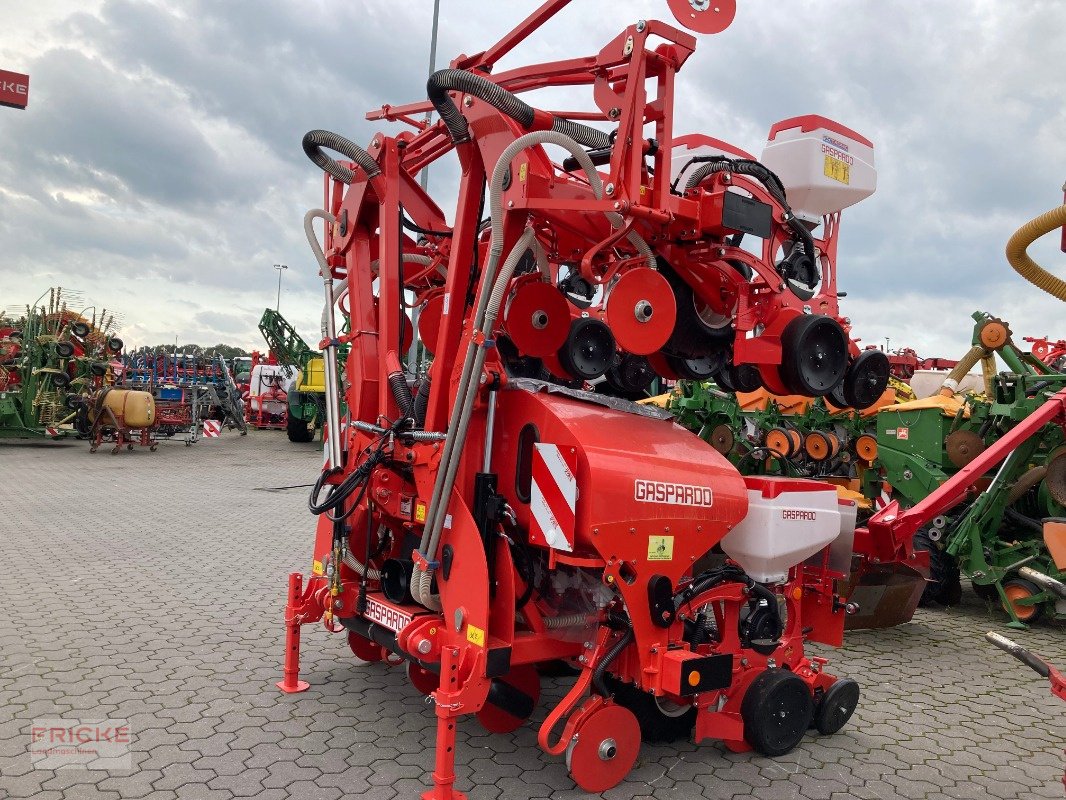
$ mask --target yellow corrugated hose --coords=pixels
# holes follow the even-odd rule
[[[1042,236],[1066,224],[1066,204],[1045,213],[1022,226],[1009,240],[1006,247],[1006,257],[1013,268],[1023,277],[1039,288],[1061,300],[1066,301],[1066,281],[1053,275],[1030,258],[1026,252],[1027,247]]]

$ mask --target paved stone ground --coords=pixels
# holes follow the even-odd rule
[[[168,442],[156,453],[89,454],[87,444],[0,444],[0,748],[0,798],[364,798],[414,800],[424,788],[431,765],[434,717],[400,671],[355,661],[341,636],[330,637],[320,628],[305,629],[303,675],[313,686],[304,694],[286,697],[275,689],[282,646],[282,610],[288,571],[308,568],[311,530],[305,488],[276,489],[312,481],[321,454],[316,445],[292,446],[281,432],[254,432],[242,440],[232,434],[188,448]],[[789,756],[775,760],[729,753],[717,745],[643,746],[637,768],[607,798],[892,798],[1061,797],[1066,707],[1051,696],[1045,682],[980,638],[1002,620],[969,595],[966,605],[950,611],[920,612],[913,623],[888,632],[854,632],[842,651],[832,653],[835,672],[857,678],[865,693],[852,723],[832,738],[809,737]],[[459,787],[477,799],[578,798],[562,761],[539,752],[532,726],[508,736],[486,736],[472,719],[461,725]],[[128,719],[133,734],[131,771],[33,769],[28,753],[32,720],[48,717]],[[1045,625],[1017,636],[1066,667],[1066,631]]]

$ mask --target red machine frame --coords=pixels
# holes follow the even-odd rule
[[[472,712],[489,731],[511,731],[526,720],[539,695],[538,665],[566,658],[580,668],[580,678],[540,727],[539,742],[548,753],[565,754],[575,782],[591,792],[609,789],[626,775],[641,741],[637,718],[605,687],[607,678],[657,699],[692,703],[696,741],[716,737],[738,752],[760,739],[747,706],[786,683],[803,687],[801,737],[828,692],[858,687],[824,672],[825,660],[804,655],[804,640],[841,644],[846,606],[836,587],[845,574],[831,566],[829,549],[790,570],[786,579],[767,589],[728,561],[701,569],[699,561],[747,514],[749,486],[723,456],[667,420],[511,379],[496,344],[499,331],[494,309],[529,278],[507,272],[527,249],[555,281],[564,265],[597,288],[634,276],[650,293],[666,281],[648,266],[663,258],[707,309],[732,321],[731,361],[756,366],[766,388],[784,392],[781,366],[791,323],[814,316],[847,329],[836,302],[836,252],[839,212],[826,217],[816,247],[821,286],[806,299],[791,291],[775,264],[779,252],[801,237],[791,211],[768,183],[730,165],[677,194],[670,187],[674,77],[696,47],[694,37],[656,20],[629,25],[597,54],[491,74],[496,62],[568,3],[550,0],[489,50],[453,61],[430,102],[383,108],[368,119],[406,122],[417,131],[374,136],[366,150],[325,131],[309,134],[304,148],[327,172],[323,212],[310,212],[304,226],[320,262],[331,321],[334,279],[346,281],[350,334],[325,337],[328,461],[312,499],[319,517],[311,578],[290,575],[283,691],[299,691],[300,626],[320,620],[332,632],[348,631],[352,652],[365,661],[407,660],[411,681],[434,699],[438,721],[434,788],[423,797],[444,800],[464,796],[454,788],[455,721]],[[533,509],[522,488],[537,444],[554,447],[579,500],[554,546],[512,545],[532,528]],[[597,137],[575,121],[602,120],[618,127],[595,170],[587,152],[570,149],[579,168],[558,167],[528,134],[546,130],[575,135],[594,150]],[[770,230],[757,253],[741,248],[723,217],[728,195],[735,187],[769,210]],[[453,224],[417,183],[416,173],[454,149],[463,170]],[[400,365],[411,323],[403,311],[405,290],[424,306],[420,330],[435,359],[413,394]],[[590,85],[598,111],[550,112],[524,106],[512,96],[535,88]],[[587,311],[568,311],[567,325],[589,318],[604,320],[649,354],[662,345],[642,346],[640,324],[612,311],[609,300]],[[633,494],[641,481],[713,493],[713,503],[651,501]],[[555,595],[536,587],[537,566],[588,584]],[[344,367],[347,419],[338,417],[333,360],[340,345],[352,345]],[[771,638],[749,636],[758,608],[777,620]],[[493,213],[491,231],[481,225],[487,180]],[[434,107],[443,119],[427,127],[415,118]],[[573,598],[605,598],[583,611],[569,606]],[[327,221],[323,247],[311,227],[315,216]],[[850,717],[848,712],[817,727],[831,733]],[[703,642],[692,632],[697,620],[716,636]],[[322,158],[322,146],[345,153],[349,162]],[[523,547],[533,552],[536,565],[523,569]],[[732,18],[732,2],[713,8]],[[668,301],[654,313],[675,314]]]

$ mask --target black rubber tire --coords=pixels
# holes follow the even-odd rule
[[[818,700],[815,710],[813,724],[821,735],[830,735],[836,733],[846,724],[851,717],[857,705],[860,695],[860,689],[857,682],[849,678],[842,678],[835,681]]]
[[[636,686],[608,675],[605,679],[605,683],[614,696],[616,702],[633,713],[637,719],[641,732],[642,741],[652,743],[668,743],[690,738],[696,722],[697,710],[695,705],[677,716],[664,713],[653,695],[640,689]]]
[[[557,353],[560,363],[571,378],[584,381],[591,381],[603,376],[612,365],[617,347],[613,334],[608,326],[598,319],[590,317],[573,319],[566,341]]]
[[[918,550],[927,550],[930,554],[930,579],[923,592],[919,606],[926,607],[934,605],[953,606],[960,602],[962,593],[960,568],[956,558],[947,553],[929,538],[928,529],[922,528],[913,536],[913,549]]]
[[[308,425],[306,421],[289,412],[287,416],[286,430],[289,441],[295,443],[307,443],[313,441],[314,437],[314,430]]]
[[[123,349],[124,344],[121,338],[115,337],[109,337],[107,340],[107,348],[109,352],[117,354]]]
[[[780,373],[783,382],[792,393],[810,397],[823,396],[832,391],[844,378],[848,365],[848,339],[838,321],[823,315],[803,315],[792,320],[786,326],[781,336],[782,358]],[[816,344],[821,348],[820,358],[813,348]]]
[[[861,353],[848,367],[842,385],[842,391],[848,405],[860,411],[870,407],[881,397],[888,385],[890,374],[890,366],[888,358],[883,352],[876,350],[868,350]]]
[[[723,350],[722,353],[691,358],[664,354],[665,360],[670,367],[680,378],[698,381],[711,380],[724,366],[726,354]]]
[[[107,371],[108,365],[105,363],[99,362],[95,362],[90,365],[90,371],[92,375],[99,377],[105,376]]]
[[[718,387],[727,392],[734,393],[738,390],[733,382],[734,374],[730,363],[728,363],[715,374],[714,381]]]
[[[88,335],[91,329],[89,325],[83,322],[76,322],[71,325],[71,332],[78,337],[83,338]]]
[[[826,399],[836,407],[840,409],[845,409],[849,407],[849,403],[847,398],[844,393],[843,382],[842,382],[826,395]]]
[[[74,345],[69,342],[56,342],[54,346],[57,355],[61,358],[69,358],[73,356],[75,351]]]
[[[791,751],[802,739],[811,724],[814,713],[814,701],[810,690],[805,682],[792,672],[781,668],[767,670],[755,678],[745,693],[741,706],[741,713],[744,723],[744,739],[760,754],[771,757],[783,755]]]
[[[53,385],[59,388],[64,388],[70,384],[71,380],[70,376],[65,372],[63,373],[58,373],[53,375]]]
[[[661,259],[658,259],[660,272],[670,284],[674,294],[676,306],[676,317],[673,330],[662,350],[671,354],[685,358],[693,358],[720,353],[731,345],[736,335],[731,324],[718,329],[707,325],[697,314],[696,299],[690,286]]]

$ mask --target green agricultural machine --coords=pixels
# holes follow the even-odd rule
[[[745,474],[765,473],[828,480],[861,497],[860,506],[867,515],[895,499],[904,509],[918,504],[1024,420],[1030,420],[1052,395],[1066,387],[1066,376],[1014,345],[1009,325],[986,313],[976,312],[972,349],[946,377],[941,392],[931,397],[899,403],[886,399],[866,410],[836,410],[821,399],[743,395],[744,400],[709,383],[681,381],[665,403],[680,422],[724,454]],[[1014,625],[1031,623],[1047,612],[1066,614],[1066,605],[1018,572],[1025,566],[1056,578],[1066,577],[1066,524],[1053,521],[1066,515],[1066,445],[1061,426],[1049,421],[1019,443],[993,471],[979,478],[964,501],[924,526],[914,535],[913,548],[930,552],[929,576],[920,597],[923,604],[955,605],[962,597],[961,575],[966,574],[978,595],[1001,604]],[[955,390],[963,377],[980,363],[987,387],[983,394],[956,395]],[[881,566],[884,581],[902,585],[905,579]],[[1007,366],[998,372],[996,356]]]
[[[969,502],[934,520],[915,535],[915,547],[931,551],[931,577],[923,600],[951,606],[959,601],[961,592],[960,574],[967,574],[977,594],[988,600],[998,599],[1014,625],[1033,622],[1058,604],[1053,596],[1017,572],[1026,566],[1059,579],[1065,575],[1054,560],[1052,543],[1046,539],[1044,520],[1066,516],[1066,446],[1060,426],[1048,423],[1018,445],[993,473],[982,478]],[[1055,371],[1013,343],[1008,325],[986,313],[976,312],[972,349],[949,375],[940,395],[883,409],[877,419],[877,460],[886,489],[905,506],[923,499],[1019,423],[1031,417],[1049,397],[1066,387],[1066,375]],[[954,396],[954,382],[978,363],[984,364],[986,390],[983,395]],[[989,364],[998,355],[1008,369],[997,373]]]
[[[114,317],[106,312],[75,312],[69,305],[77,296],[54,287],[16,315],[0,315],[0,438],[43,438],[60,439],[75,432],[70,424],[74,419],[78,405],[77,398],[114,381],[113,363],[122,351],[123,342],[113,335]]]

